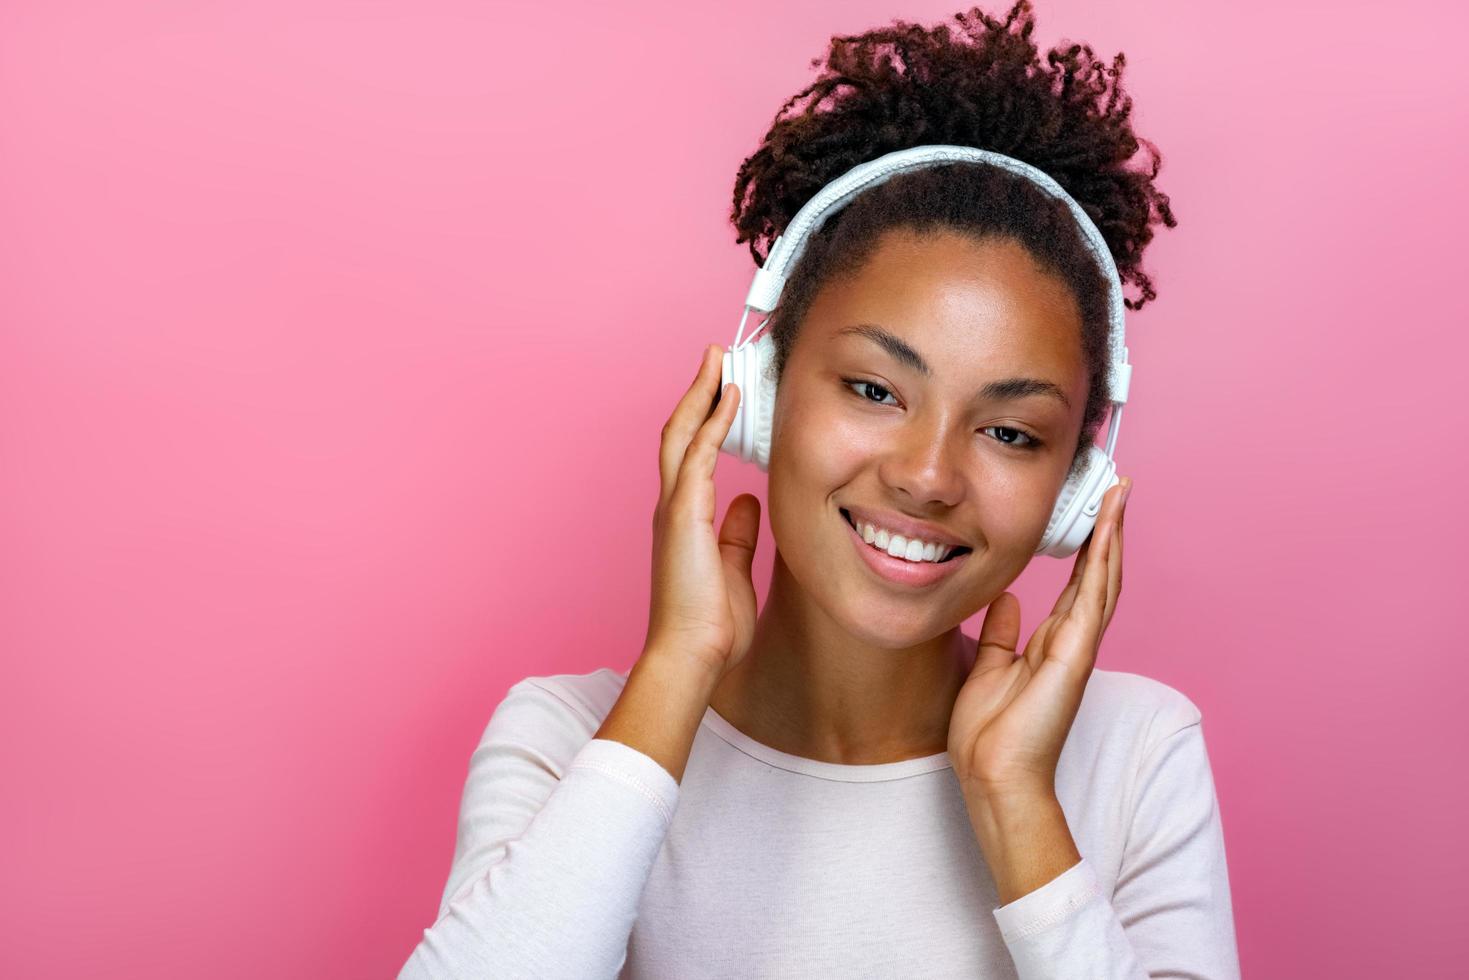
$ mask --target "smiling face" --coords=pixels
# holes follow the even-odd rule
[[[911,647],[953,629],[1003,591],[1024,569],[1038,545],[1071,462],[1087,395],[1079,310],[1064,282],[1041,271],[1024,248],[1010,240],[978,240],[952,232],[917,233],[901,228],[885,234],[856,275],[828,282],[814,297],[789,352],[775,398],[769,473],[769,521],[783,560],[812,601],[861,641],[885,648]],[[960,542],[971,551],[938,565],[890,557],[862,541],[842,513],[848,509],[867,514],[874,524],[920,521],[933,529],[927,537]],[[906,345],[929,370],[916,367]]]

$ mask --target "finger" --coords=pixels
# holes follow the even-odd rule
[[[1093,532],[1100,538],[1089,549],[1082,580],[1077,591],[1077,597],[1069,612],[1073,614],[1080,613],[1092,620],[1100,630],[1106,607],[1109,581],[1108,570],[1108,555],[1114,534],[1121,490],[1119,485],[1109,489],[1105,497],[1098,524]]]
[[[1120,526],[1115,526],[1111,535],[1107,563],[1107,577],[1108,581],[1102,619],[1102,628],[1104,632],[1110,622],[1116,607],[1120,589],[1122,530]]]
[[[696,376],[663,427],[660,446],[660,504],[666,503],[676,485],[678,471],[690,442],[700,427],[709,416],[721,373],[722,354],[715,345],[709,345],[705,350]]]
[[[750,579],[752,572],[752,566],[758,538],[761,506],[757,496],[746,493],[736,496],[728,508],[718,538],[718,545],[725,566],[738,574],[741,579]]]
[[[1033,634],[1028,642],[1024,655],[1028,665],[1033,673],[1039,670],[1040,665],[1045,658],[1047,645],[1050,633],[1059,621],[1059,617],[1053,616],[1043,621]]]
[[[1127,493],[1131,485],[1131,477],[1126,477],[1122,481],[1116,507],[1115,524],[1108,556],[1108,585],[1106,605],[1104,610],[1103,625],[1104,631],[1110,622],[1119,599],[1122,580],[1124,532],[1126,500]]]
[[[705,348],[696,375],[663,427],[660,443],[660,503],[666,502],[676,483],[678,469],[690,441],[711,412],[718,383],[720,360],[714,356],[717,349],[712,343]]]
[[[731,381],[724,388],[712,415],[701,425],[689,444],[679,468],[670,503],[671,509],[687,513],[702,524],[712,524],[715,516],[715,496],[713,479],[720,447],[732,424],[740,398],[739,386]]]
[[[1051,612],[1052,617],[1058,615],[1069,609],[1073,603],[1083,575],[1091,543],[1095,535],[1092,533],[1084,540],[1075,557],[1070,578],[1060,594]]]
[[[971,673],[1010,665],[1014,660],[1020,631],[1021,613],[1018,597],[1007,591],[994,599],[987,608],[978,637],[976,661],[971,669]]]
[[[1053,616],[1064,612],[1072,606],[1087,564],[1088,555],[1095,540],[1100,536],[1107,514],[1107,494],[1104,494],[1104,502],[1093,530],[1082,543],[1075,557],[1070,578],[1060,594],[1051,612]],[[1130,485],[1131,478],[1127,477],[1123,480]],[[1110,487],[1108,493],[1114,492]]]

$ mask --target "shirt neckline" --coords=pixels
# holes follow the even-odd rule
[[[927,756],[887,763],[869,764],[838,764],[790,754],[759,742],[739,730],[710,705],[706,710],[701,723],[721,739],[746,755],[779,769],[816,778],[848,782],[875,782],[896,779],[949,768],[952,763],[948,752],[944,751]]]

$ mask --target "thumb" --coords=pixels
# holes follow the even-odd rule
[[[750,576],[758,537],[761,505],[757,496],[747,493],[739,495],[730,503],[720,530],[718,541],[722,558],[726,567],[739,572],[747,580]]]
[[[976,658],[971,673],[1010,665],[1015,659],[1020,627],[1020,605],[1017,596],[1007,591],[992,600],[987,609],[978,638]]]

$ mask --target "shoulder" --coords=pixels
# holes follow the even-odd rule
[[[1090,701],[1103,710],[1131,713],[1141,713],[1157,718],[1166,725],[1177,722],[1180,726],[1201,721],[1201,711],[1187,695],[1162,681],[1143,675],[1131,672],[1094,668],[1082,703]]]
[[[536,753],[543,764],[560,775],[564,767],[582,746],[593,738],[618,698],[627,679],[627,672],[605,667],[588,672],[527,676],[513,684],[494,709],[480,742],[480,752],[508,744]]]
[[[524,696],[529,695],[556,706],[559,710],[589,726],[592,732],[599,728],[619,696],[627,680],[628,672],[602,667],[586,673],[570,673],[529,676],[514,684],[509,692]]]
[[[1124,740],[1136,746],[1150,747],[1178,732],[1201,723],[1201,711],[1188,696],[1166,683],[1137,673],[1094,668],[1090,677],[1073,727],[1081,729],[1086,740],[1099,744]]]
[[[1140,799],[1169,800],[1178,808],[1177,794],[1184,793],[1193,805],[1203,805],[1213,797],[1204,780],[1209,770],[1199,708],[1187,695],[1162,681],[1136,673],[1094,668],[1061,754],[1057,774],[1058,791],[1072,794],[1062,799],[1080,812],[1093,803],[1097,785],[1112,787],[1106,811],[1120,821],[1135,813]]]

